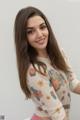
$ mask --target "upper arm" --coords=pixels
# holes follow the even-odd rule
[[[48,78],[47,74],[43,75],[36,71],[35,70],[32,66],[31,66],[28,71],[27,77],[29,89],[30,89],[31,93],[42,107],[42,109],[47,111],[49,115],[52,119],[52,120],[56,119],[54,120],[63,120],[64,116],[65,116],[65,112],[63,107],[62,104],[58,98],[56,93],[53,87],[50,82],[49,78]]]

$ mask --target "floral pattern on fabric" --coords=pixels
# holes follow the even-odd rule
[[[35,116],[36,115],[42,118],[36,120],[70,120],[69,119],[69,112],[71,99],[70,90],[72,90],[73,91],[76,86],[79,82],[76,78],[76,77],[70,66],[69,67],[69,72],[67,73],[62,72],[64,71],[56,70],[56,69],[52,67],[50,63],[48,63],[48,60],[40,59],[44,64],[45,65],[39,66],[36,63],[34,66],[32,65],[31,64],[27,73],[27,81],[30,91],[32,95],[32,99],[36,106]],[[45,117],[47,118],[45,119],[41,119]],[[69,65],[67,61],[66,59],[67,64]],[[64,54],[63,56],[65,57]],[[66,118],[65,116],[66,114]],[[37,119],[33,119],[35,120]]]
[[[34,75],[30,74],[31,72],[29,71],[33,69],[31,68],[30,70],[29,68],[28,75],[28,85],[34,99],[35,99],[35,103],[38,103],[39,108],[41,106],[42,111],[41,112],[43,111],[45,114],[47,116],[54,120],[54,119],[57,120],[61,120],[58,118],[62,118],[60,119],[63,120],[63,119],[65,116],[65,112],[64,108],[62,104],[58,98],[58,97],[54,88],[48,76],[47,77],[48,73],[47,70],[43,76],[42,71],[42,69],[39,70],[41,70],[40,73],[37,65],[36,66],[37,70],[35,74]],[[40,111],[39,109],[36,110]]]

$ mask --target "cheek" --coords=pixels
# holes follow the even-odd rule
[[[29,35],[31,36],[27,36],[28,40],[29,43],[34,42],[36,36],[34,35]]]
[[[49,34],[49,31],[47,30],[46,29],[45,34],[48,38]]]
[[[28,39],[29,44],[33,47],[34,47],[34,43],[36,42],[34,42],[36,38],[36,37],[32,35],[27,37]]]

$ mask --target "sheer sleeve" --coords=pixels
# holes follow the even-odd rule
[[[31,64],[30,66],[27,73],[28,86],[32,95],[33,96],[34,96],[37,102],[41,107],[42,105],[42,109],[47,111],[48,114],[51,119],[52,120],[63,120],[65,117],[65,111],[62,105],[62,104],[58,98],[56,93],[50,82],[48,75],[47,77],[47,72],[46,70],[46,74],[42,74],[36,71],[35,70],[33,66]]]
[[[74,90],[79,83],[80,85],[80,81],[77,79],[76,75],[73,70],[69,62],[69,60],[65,53],[64,54],[64,50],[62,48],[62,53],[65,60],[68,66],[68,70],[69,69],[66,75],[67,75],[67,79],[69,80],[69,83],[71,91],[75,91]]]

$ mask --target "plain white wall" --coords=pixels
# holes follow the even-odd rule
[[[18,74],[16,66],[16,59],[14,42],[13,29],[15,17],[18,11],[19,10],[24,7],[32,5],[33,6],[37,7],[43,11],[47,17],[50,22],[51,25],[57,39],[59,43],[64,49],[70,60],[70,62],[76,74],[78,79],[80,79],[80,52],[80,26],[80,1],[78,0],[54,0],[50,1],[46,0],[42,1],[44,0],[37,1],[39,0],[24,0],[20,1],[14,0],[13,1],[9,0],[5,1],[6,0],[2,0],[0,4],[0,116],[3,115],[4,115],[6,120],[23,120],[26,118],[31,116],[32,115],[35,108],[33,103],[31,100],[26,102],[24,94],[22,92],[20,87],[19,82]],[[72,98],[71,111],[70,116],[71,114],[71,120],[79,120],[80,118],[80,96],[75,94],[72,94]]]

